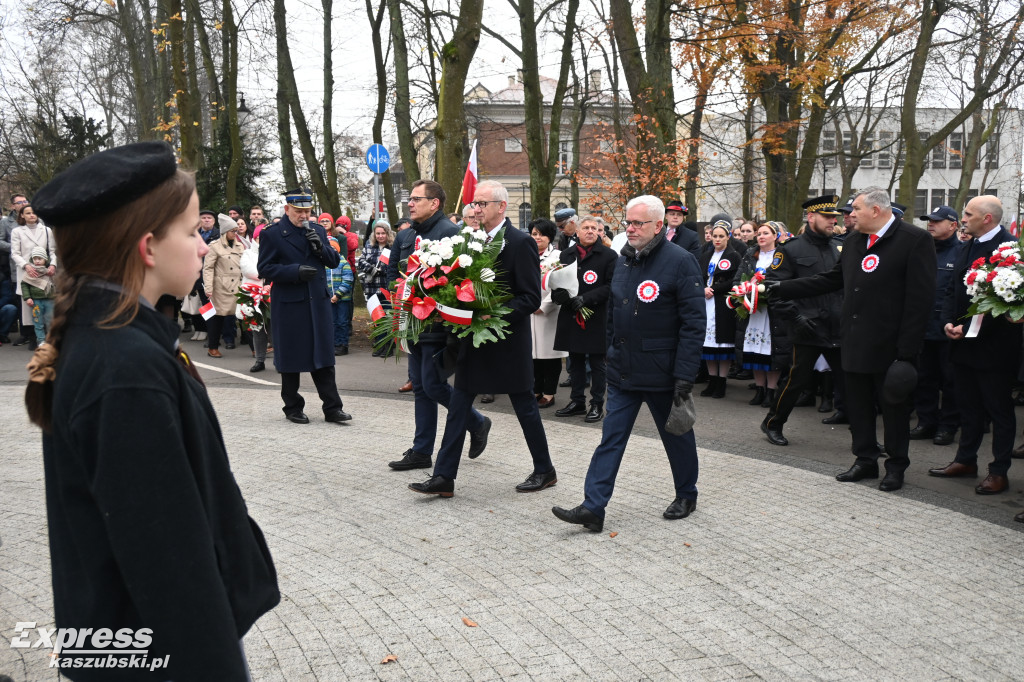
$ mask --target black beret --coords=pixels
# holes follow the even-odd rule
[[[173,176],[177,169],[177,162],[171,146],[165,142],[150,141],[130,144],[99,152],[77,162],[44,185],[32,198],[33,209],[45,223],[55,226],[96,218],[107,214],[141,197]]]

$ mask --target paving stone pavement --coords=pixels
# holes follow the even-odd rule
[[[668,522],[660,514],[673,497],[669,469],[659,440],[636,434],[630,442],[602,534],[589,533],[554,519],[549,507],[579,504],[587,465],[600,433],[583,425],[545,423],[559,477],[558,486],[536,494],[517,494],[512,488],[530,473],[525,444],[514,415],[496,411],[488,450],[478,461],[464,460],[452,500],[418,496],[405,488],[428,472],[391,472],[386,467],[411,441],[412,401],[365,396],[345,405],[356,417],[350,425],[328,425],[310,408],[311,426],[285,423],[272,389],[211,388],[239,485],[274,554],[283,598],[245,637],[254,680],[610,680],[737,679],[1024,680],[1024,537],[1017,530],[869,486],[837,484],[831,475],[702,448],[699,507],[688,520]],[[0,633],[9,641],[18,620],[53,627],[39,439],[19,408],[0,422]],[[12,649],[0,641],[0,671],[16,680],[54,680],[43,649]],[[0,385],[0,401],[20,407],[22,387]],[[380,664],[389,653],[398,661]]]

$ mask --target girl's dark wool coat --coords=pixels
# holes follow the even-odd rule
[[[560,262],[568,264],[576,261],[579,293],[584,303],[593,313],[585,322],[585,328],[576,322],[576,314],[567,305],[560,308],[558,316],[554,348],[563,351],[592,354],[606,354],[607,305],[611,290],[611,283],[618,255],[600,242],[596,242],[586,257],[580,260],[578,247],[574,245],[560,254]]]
[[[734,344],[736,333],[736,316],[734,311],[727,306],[726,301],[733,284],[733,278],[741,262],[741,255],[730,246],[727,246],[713,274],[711,287],[714,292],[715,310],[715,342],[720,343]],[[711,250],[704,253],[700,260],[700,264],[706,287],[710,261],[715,252]],[[728,267],[723,267],[724,263],[728,263]]]
[[[147,674],[134,669],[67,669],[63,674],[74,680],[168,679],[183,680],[246,680],[246,670],[238,642],[258,618],[280,602],[276,574],[264,537],[249,514],[230,467],[216,416],[203,386],[186,372],[175,356],[178,327],[151,308],[142,308],[131,324],[110,330],[97,328],[118,294],[86,286],[68,323],[53,385],[53,430],[42,437],[56,627],[66,628],[152,629],[150,660],[169,654],[169,669]]]

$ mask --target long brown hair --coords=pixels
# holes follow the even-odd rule
[[[171,178],[141,197],[105,215],[92,219],[53,227],[57,258],[56,294],[53,317],[45,344],[41,344],[28,367],[30,376],[25,399],[30,420],[48,432],[51,428],[53,385],[56,375],[55,364],[60,352],[66,324],[84,285],[90,280],[98,279],[119,285],[122,289],[117,302],[98,326],[105,328],[114,328],[130,324],[138,314],[139,306],[138,298],[144,282],[145,267],[137,252],[138,242],[151,231],[157,239],[163,238],[171,222],[186,209],[195,189],[194,175],[179,169]]]

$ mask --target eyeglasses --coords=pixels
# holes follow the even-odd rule
[[[644,221],[630,220],[626,220],[622,222],[623,227],[627,228],[632,227],[638,229],[644,225],[655,221],[650,220]]]
[[[25,205],[29,203],[28,201],[23,199],[23,200],[14,201],[12,205]]]
[[[428,201],[434,199],[430,197],[420,196],[410,196],[408,201],[411,203],[416,203],[420,201],[426,200]]]
[[[487,205],[492,204],[500,204],[500,201],[473,201],[470,205],[476,208],[482,208],[480,209],[486,208]]]

